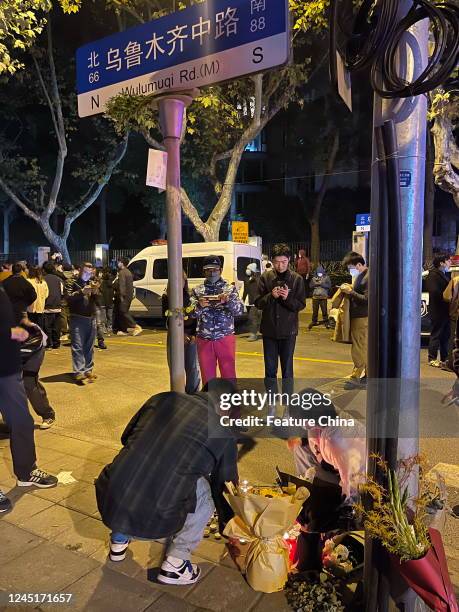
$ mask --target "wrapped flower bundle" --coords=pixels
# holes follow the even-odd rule
[[[268,593],[282,590],[287,580],[290,566],[288,546],[283,536],[292,527],[309,493],[305,488],[300,488],[293,492],[285,493],[281,490],[268,487],[251,488],[245,480],[238,488],[234,487],[231,483],[227,483],[228,492],[225,496],[236,516],[230,520],[224,531],[224,535],[235,541],[247,542],[247,549],[243,571],[250,586],[255,590]]]

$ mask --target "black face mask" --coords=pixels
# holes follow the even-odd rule
[[[221,277],[221,272],[217,271],[214,272],[206,274],[206,280],[212,284],[215,284]]]

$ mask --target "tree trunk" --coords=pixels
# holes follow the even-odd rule
[[[307,219],[310,226],[311,234],[311,262],[315,265],[320,264],[320,219],[321,209],[335,164],[339,148],[340,136],[339,130],[336,129],[331,147],[325,172],[323,178],[321,186],[315,198],[312,212]]]
[[[431,260],[433,252],[432,238],[433,234],[434,214],[435,187],[434,176],[434,154],[432,136],[428,131],[427,144],[426,169],[425,172],[425,192],[424,215],[423,246],[423,255],[424,261]]]
[[[106,186],[102,191],[99,197],[99,240],[102,245],[107,243],[107,188]]]
[[[10,225],[11,219],[10,217],[12,209],[10,206],[5,206],[3,209],[3,255],[9,255],[10,245]]]
[[[318,218],[316,219],[311,219],[309,220],[311,235],[311,261],[315,267],[320,263],[320,223]]]
[[[167,228],[167,223],[165,214],[163,214],[160,219],[158,223],[159,231],[159,239],[164,239],[166,238]]]
[[[39,224],[45,236],[52,246],[58,252],[60,252],[63,258],[64,262],[71,263],[70,257],[67,244],[67,237],[58,234],[54,232],[50,225],[49,220],[45,218],[40,218]]]

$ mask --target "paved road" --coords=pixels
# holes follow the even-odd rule
[[[57,414],[57,429],[70,437],[89,438],[117,444],[125,425],[148,397],[155,393],[168,390],[169,381],[166,359],[166,333],[163,328],[148,329],[138,337],[116,337],[107,339],[108,350],[96,352],[96,370],[100,379],[94,384],[79,388],[73,382],[71,376],[70,348],[64,346],[58,351],[48,351],[42,370],[42,378]],[[421,350],[421,376],[425,386],[421,394],[423,405],[421,450],[427,455],[431,464],[447,463],[450,482],[457,480],[457,488],[450,489],[452,502],[458,504],[459,478],[457,467],[459,463],[458,422],[459,409],[442,407],[441,399],[450,389],[453,379],[451,374],[428,367],[425,348]],[[330,342],[330,332],[318,327],[308,333],[306,325],[310,318],[307,313],[303,318],[295,355],[295,372],[299,387],[312,382],[334,393],[338,407],[360,412],[365,408],[365,392],[343,393],[342,378],[351,373],[350,346]],[[293,469],[292,460],[284,442],[274,439],[262,439],[241,461],[240,472],[243,477],[255,482],[271,482],[275,465],[288,470]],[[249,343],[243,333],[237,337],[237,373],[240,378],[263,378],[262,342]]]

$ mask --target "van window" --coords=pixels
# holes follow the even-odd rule
[[[205,256],[200,256],[196,257],[188,257],[188,265],[187,274],[188,278],[203,278],[204,276],[203,268],[203,264]],[[221,265],[223,269],[224,263],[224,257],[220,255]]]
[[[133,276],[133,280],[136,281],[143,279],[145,277],[147,261],[143,259],[141,260],[137,260],[129,264],[128,267]]]
[[[246,276],[245,272],[247,267],[250,263],[256,263],[258,272],[260,272],[260,263],[259,259],[247,257],[237,257],[237,279],[241,281],[245,280]]]
[[[167,259],[166,258],[162,259],[155,259],[153,267],[153,278],[156,279],[162,279],[160,280],[168,279],[168,270]],[[184,271],[187,272],[188,262],[188,258],[183,258],[182,262]]]

